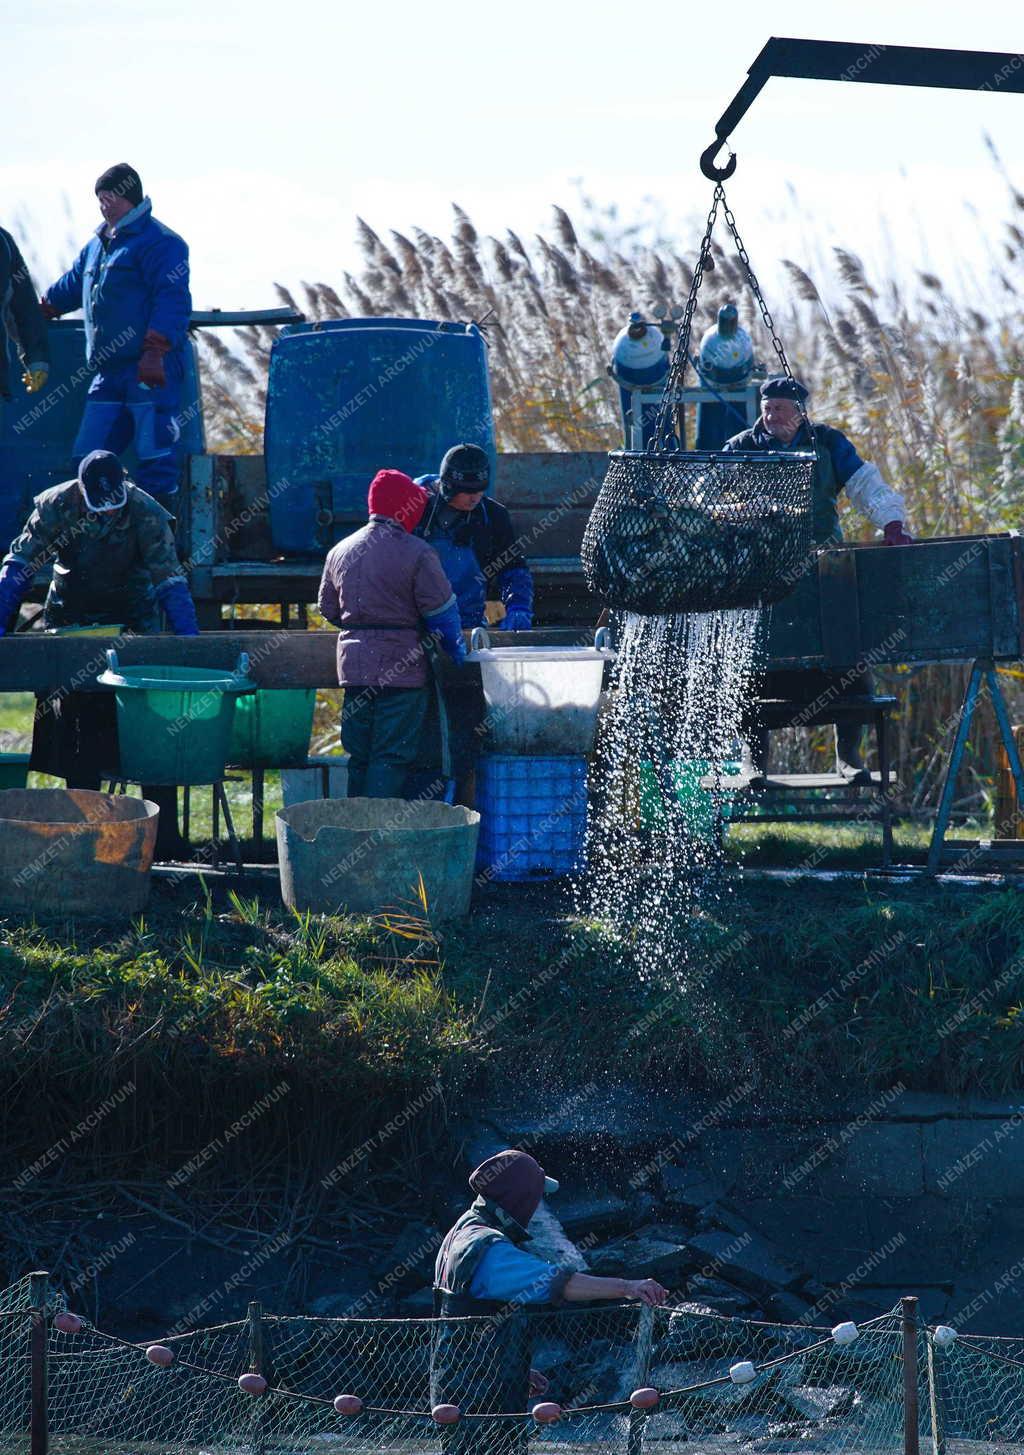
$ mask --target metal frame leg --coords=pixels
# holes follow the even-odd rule
[[[255,767],[252,771],[252,817],[253,837],[258,851],[262,844],[264,833],[264,809],[265,769]]]
[[[994,665],[990,662],[986,664],[985,675],[1003,744],[1014,781],[1019,806],[1024,806],[1024,775],[1005,701]],[[997,824],[997,832],[996,837],[1000,837]]]
[[[887,868],[891,866],[893,854],[892,804],[888,734],[888,713],[880,709],[876,714],[876,735],[882,803],[883,848],[882,867]]]
[[[241,875],[243,868],[243,864],[240,845],[235,829],[224,782],[220,781],[214,787],[214,802],[219,802],[223,810],[226,830],[237,872]]]
[[[987,670],[992,670],[990,665],[977,660],[973,664],[965,693],[950,759],[948,765],[929,849],[927,868],[933,874],[940,866],[946,831],[948,827],[958,773],[962,762],[968,736],[980,693],[981,682]],[[1015,746],[1013,752],[1016,760]]]

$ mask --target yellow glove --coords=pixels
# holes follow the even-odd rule
[[[46,383],[49,371],[47,366],[28,367],[22,375],[22,382],[27,392],[32,393],[40,391]]]

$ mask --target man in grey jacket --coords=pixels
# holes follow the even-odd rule
[[[317,602],[321,614],[340,629],[337,651],[338,681],[345,690],[341,729],[343,746],[350,755],[347,794],[351,797],[400,797],[416,752],[428,701],[429,669],[423,636],[436,636],[456,664],[466,657],[455,596],[435,549],[413,535],[428,502],[427,492],[398,470],[381,470],[369,486],[369,524],[336,545],[326,559]]]

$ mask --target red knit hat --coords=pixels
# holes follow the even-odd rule
[[[429,499],[428,493],[405,473],[391,469],[384,469],[377,473],[370,485],[368,495],[369,514],[391,518],[401,524],[408,533],[413,532],[422,518]]]

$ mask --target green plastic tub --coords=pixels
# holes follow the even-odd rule
[[[258,769],[305,766],[308,754],[316,697],[316,689],[261,689],[251,695],[237,697],[228,761],[234,766]]]
[[[717,828],[715,803],[712,793],[702,786],[701,780],[712,772],[712,765],[702,760],[675,760],[671,765],[672,787],[688,828],[699,837],[707,839],[714,837]],[[664,800],[652,763],[644,759],[639,767],[639,822],[643,829],[663,831],[667,826]],[[725,794],[722,803],[722,819],[728,822],[731,812],[731,796]],[[722,765],[723,776],[740,772],[739,764],[727,763]]]
[[[194,785],[215,783],[223,777],[231,740],[236,697],[256,690],[248,674],[248,656],[241,653],[235,671],[156,666],[120,667],[114,650],[107,651],[108,668],[97,681],[114,689],[116,695],[121,777],[130,781],[159,785]]]
[[[11,789],[24,789],[27,785],[30,757],[30,753],[10,752],[0,754],[0,791]]]

